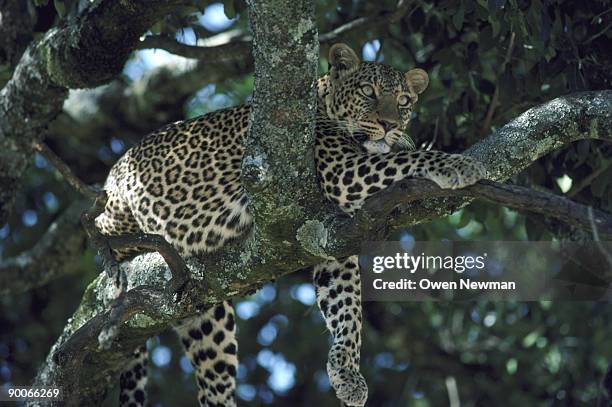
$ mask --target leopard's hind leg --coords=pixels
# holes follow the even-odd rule
[[[334,260],[325,262],[315,266],[313,275],[317,301],[329,330],[333,338],[333,343],[329,352],[327,366],[330,383],[336,392],[336,396],[348,406],[363,406],[366,402],[368,390],[365,380],[359,371],[360,359],[362,317],[361,300],[361,292],[358,260],[358,256],[352,256],[342,260]]]
[[[147,373],[148,353],[144,345],[134,351],[132,358],[128,364],[124,369],[120,376],[120,388],[119,405],[122,407],[140,407],[145,405],[146,399],[145,387],[147,380]]]
[[[175,329],[194,368],[198,387],[198,399],[201,407],[232,407],[236,406],[234,393],[236,385],[236,373],[238,365],[235,321],[234,310],[229,300],[208,309],[197,316],[186,319],[179,325]]]

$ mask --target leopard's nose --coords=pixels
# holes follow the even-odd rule
[[[387,132],[393,128],[393,123],[390,122],[385,120],[377,119],[378,124],[382,126],[385,132]]]

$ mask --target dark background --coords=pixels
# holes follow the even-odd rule
[[[461,1],[413,1],[401,21],[354,32],[344,39],[366,59],[382,61],[405,70],[418,66],[428,71],[431,81],[429,89],[421,96],[409,132],[420,146],[458,153],[532,106],[575,91],[610,89],[612,66],[612,6],[609,1],[469,0]],[[612,307],[604,303],[576,302],[482,302],[474,303],[366,303],[362,366],[370,388],[370,406],[448,406],[450,393],[456,389],[463,406],[593,406],[599,396],[598,384],[612,356],[610,329]],[[329,338],[314,302],[314,293],[308,274],[298,272],[266,287],[252,297],[236,299],[240,340],[239,399],[248,404],[337,406],[324,370]],[[99,272],[91,250],[84,250],[73,274],[34,291],[0,299],[0,384],[28,385],[78,303],[83,290]],[[512,181],[522,185],[537,186],[607,211],[612,211],[612,147],[602,142],[580,141],[539,160]],[[449,217],[403,231],[396,239],[538,240],[591,238],[542,216],[535,217],[490,204],[477,202]],[[73,105],[81,108],[69,117],[107,123],[114,130],[86,140],[62,129],[71,127],[59,122],[47,142],[87,183],[102,183],[112,163],[147,131],[122,125],[120,120],[99,107],[105,104],[86,91],[72,93]],[[8,258],[34,245],[49,225],[77,196],[41,156],[36,156],[9,223],[0,226],[0,257]],[[151,405],[176,406],[194,405],[196,389],[189,366],[171,332],[149,340],[148,345],[152,356],[149,387]],[[229,0],[222,4],[195,0],[193,8],[179,10],[151,28],[151,32],[166,34],[188,43],[227,30],[247,30],[247,17],[242,2]],[[158,114],[169,121],[244,102],[252,90],[252,76],[247,74],[190,90],[188,100],[170,100]],[[317,16],[321,35],[358,17],[382,15],[395,9],[395,1],[354,1],[317,1]],[[161,50],[136,51],[116,84],[129,87],[162,66],[182,63],[180,59]],[[28,0],[37,19],[36,30],[41,33],[78,11],[78,1]],[[326,45],[321,50],[321,71],[326,71]],[[107,399],[107,405],[116,405],[116,388]],[[169,83],[168,89],[185,85]]]

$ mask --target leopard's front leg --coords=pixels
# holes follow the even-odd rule
[[[363,181],[368,184],[368,176],[373,180],[379,180],[381,186],[387,186],[392,183],[408,177],[413,177],[429,179],[444,189],[456,189],[465,187],[473,184],[487,176],[487,171],[481,163],[471,157],[460,154],[450,154],[439,151],[416,151],[412,152],[404,152],[367,156],[367,161],[357,169],[357,173],[367,173]]]
[[[319,171],[326,196],[332,201],[337,203],[347,213],[352,214],[361,207],[366,199],[396,182],[406,178],[413,177],[429,179],[444,189],[457,189],[471,185],[487,177],[487,171],[481,163],[470,157],[458,154],[450,154],[438,151],[415,151],[407,152],[347,156],[342,163],[334,166],[319,165]]]
[[[425,168],[425,172],[421,174],[414,174],[415,176],[430,179],[443,189],[457,189],[472,185],[478,181],[486,178],[488,174],[484,166],[478,161],[471,157],[460,154],[449,154],[437,151],[423,152],[425,154],[429,153],[433,155],[428,166]]]
[[[471,185],[487,177],[487,172],[484,166],[472,157],[459,154],[450,154],[439,151],[415,151],[413,152],[402,152],[368,157],[368,166],[372,171],[372,175],[378,173],[384,186],[408,177],[413,177],[429,179],[444,189],[457,189]]]
[[[363,406],[367,399],[368,389],[364,378],[359,371],[361,342],[362,311],[361,306],[361,292],[358,259],[356,255],[343,260],[335,260],[327,261],[316,266],[313,275],[316,292],[317,302],[333,339],[333,343],[328,356],[327,369],[330,382],[336,393],[337,397],[348,406]]]

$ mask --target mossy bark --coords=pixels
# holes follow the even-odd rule
[[[6,259],[0,262],[0,295],[6,296],[10,295],[14,296],[33,289],[37,287],[41,287],[53,280],[79,271],[84,249],[86,245],[86,235],[80,223],[80,215],[87,207],[87,202],[83,200],[74,202],[59,218],[50,225],[46,232],[34,247],[13,258]]]
[[[24,53],[10,80],[0,92],[0,197],[0,224],[6,223],[23,175],[33,155],[32,142],[42,139],[50,122],[60,113],[69,88],[83,88],[97,86],[107,82],[118,74],[143,33],[156,21],[182,2],[178,0],[146,0],[121,1],[106,0],[93,3],[76,19],[67,21],[62,25],[47,32],[44,37],[32,43]]]

